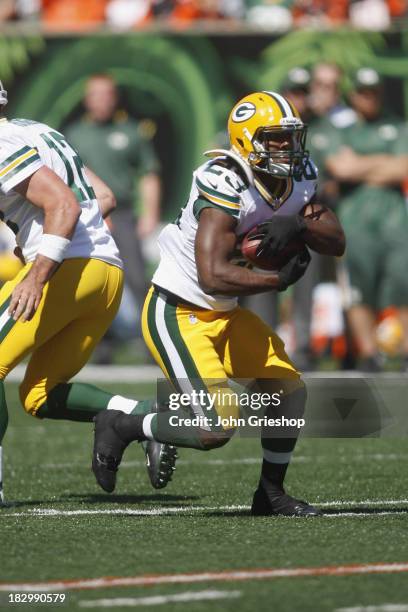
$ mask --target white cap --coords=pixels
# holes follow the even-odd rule
[[[4,88],[1,81],[0,82],[0,106],[4,106],[7,104],[8,100],[7,96],[7,92]]]
[[[359,69],[358,69],[354,76],[354,80],[356,88],[376,88],[381,85],[381,80],[380,76],[376,70],[370,67],[364,67]]]

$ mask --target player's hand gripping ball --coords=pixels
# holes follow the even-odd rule
[[[262,242],[265,236],[264,228],[260,226],[255,226],[245,235],[241,244],[241,251],[246,260],[258,268],[265,270],[279,271],[295,256],[299,254],[305,247],[305,243],[299,235],[292,238],[286,244],[277,254],[273,254],[267,249],[263,249],[258,256],[258,248]]]

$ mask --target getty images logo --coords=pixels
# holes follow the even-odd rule
[[[250,102],[244,102],[235,108],[232,114],[232,120],[235,122],[242,122],[247,120],[251,118],[256,112],[256,108],[254,104]]]

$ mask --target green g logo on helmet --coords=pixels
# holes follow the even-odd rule
[[[238,105],[234,110],[231,116],[232,121],[237,122],[242,122],[247,120],[251,118],[256,112],[256,107],[253,103],[249,102],[245,102],[245,103]]]

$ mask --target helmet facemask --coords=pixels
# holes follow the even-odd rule
[[[283,126],[259,127],[252,139],[253,152],[249,154],[248,161],[253,169],[270,175],[277,178],[283,178],[301,176],[302,173],[309,156],[309,152],[305,150],[307,127],[299,119],[289,125]],[[282,149],[276,148],[271,150],[268,145],[271,141],[279,143],[281,140],[290,142],[290,147]]]

